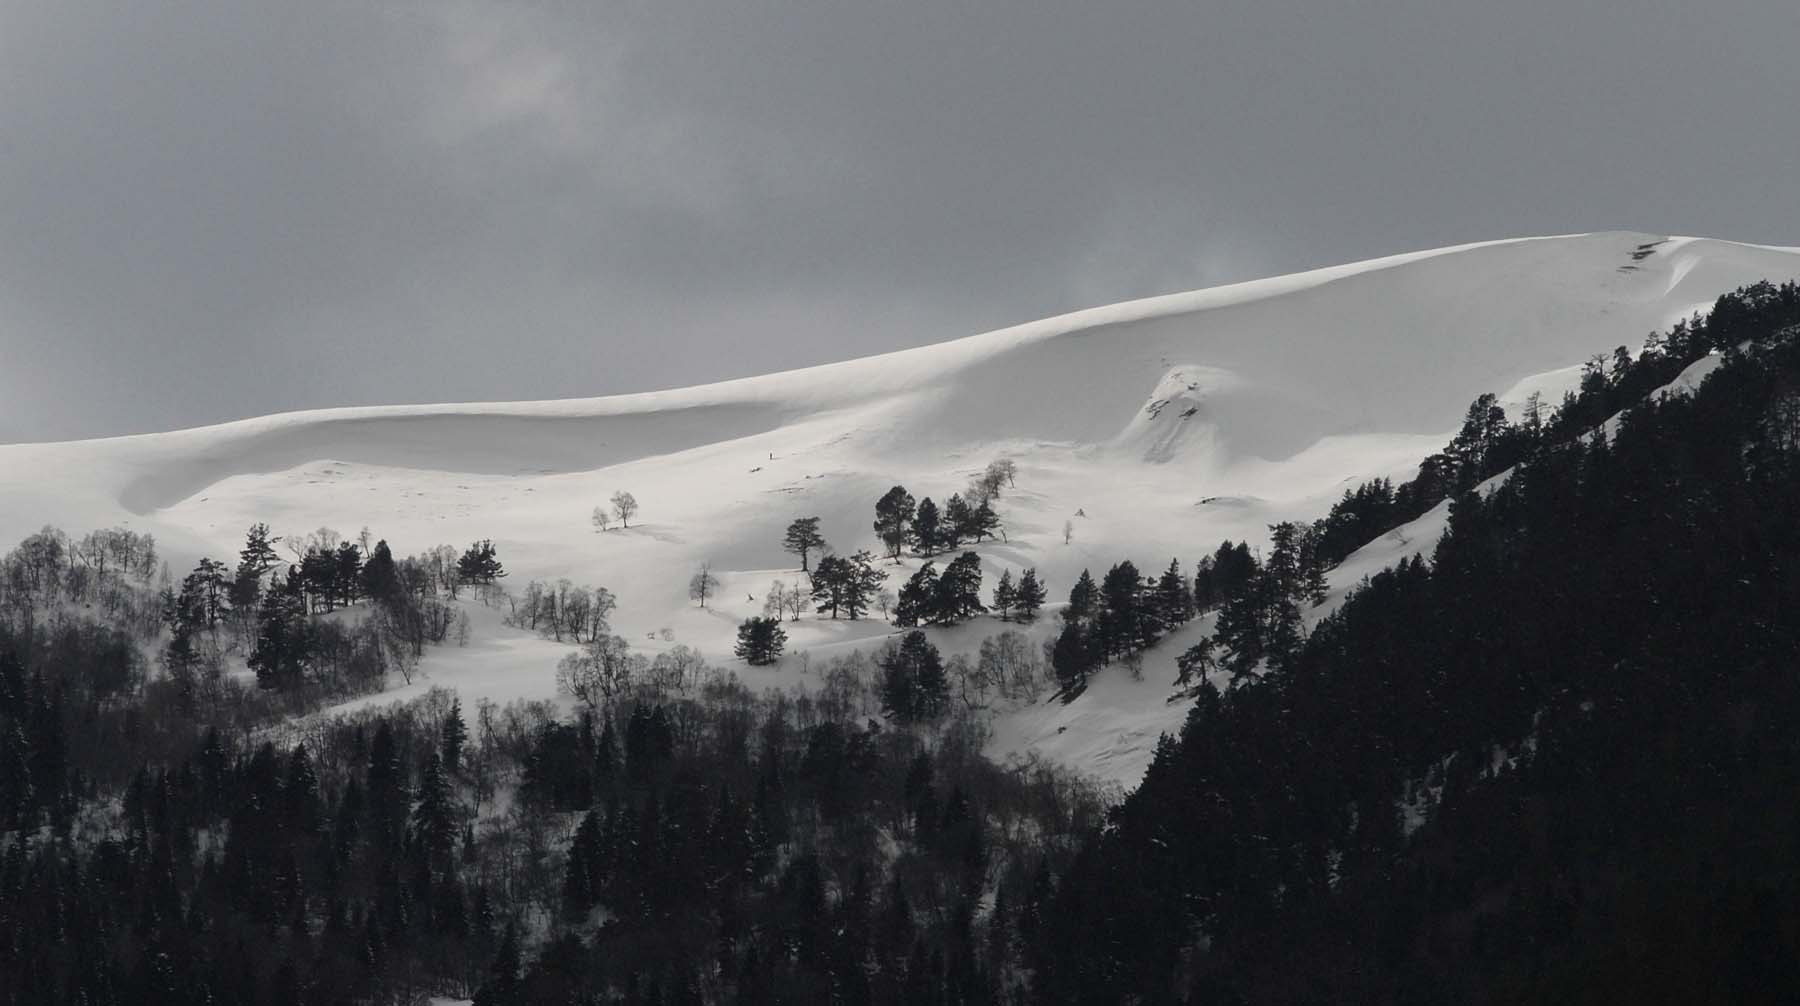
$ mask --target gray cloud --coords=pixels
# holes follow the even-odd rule
[[[1800,242],[1800,202],[1784,182],[1800,148],[1785,106],[1800,89],[1800,15],[1787,3],[1368,0],[1358,3],[813,2],[664,0],[613,4],[16,4],[0,11],[0,441],[80,436],[194,424],[281,409],[352,403],[571,396],[693,383],[934,341],[1091,304],[1417,248],[1492,237],[1626,227],[1785,243]]]

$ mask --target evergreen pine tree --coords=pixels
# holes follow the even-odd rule
[[[464,583],[491,584],[507,575],[491,540],[484,539],[473,543],[460,557],[457,564],[457,573]]]
[[[1229,652],[1222,663],[1235,679],[1251,674],[1262,661],[1266,652],[1265,613],[1269,607],[1263,585],[1265,578],[1259,576],[1250,587],[1239,590],[1227,599],[1220,610],[1215,627],[1215,640]]]
[[[820,517],[814,516],[795,519],[787,528],[782,545],[786,551],[798,555],[802,560],[802,570],[807,572],[810,552],[823,550],[828,545],[819,530]]]
[[[1034,622],[1046,598],[1046,589],[1038,578],[1034,567],[1024,571],[1019,581],[1015,598],[1019,622]]]
[[[246,544],[240,552],[240,563],[252,569],[258,576],[266,573],[277,563],[278,558],[269,526],[260,522],[252,525],[246,533]]]
[[[601,824],[597,810],[590,808],[583,817],[570,847],[565,871],[564,888],[564,901],[573,915],[584,916],[599,899],[603,852]]]
[[[886,580],[888,574],[875,566],[873,557],[865,550],[859,550],[848,559],[843,602],[849,617],[853,619],[861,618],[868,610],[881,586]]]
[[[840,608],[844,607],[855,573],[849,560],[834,554],[821,557],[819,564],[812,572],[812,600],[816,609],[830,612],[832,618],[837,619]]]
[[[1178,560],[1172,558],[1170,564],[1158,580],[1154,594],[1154,603],[1157,617],[1164,629],[1171,629],[1185,622],[1192,616],[1193,600],[1186,580],[1180,570]]]
[[[973,552],[964,552],[949,564],[936,582],[931,603],[930,620],[936,624],[953,625],[984,613],[987,609],[980,599],[981,571],[979,556]]]
[[[1017,593],[1010,569],[1003,571],[993,591],[993,608],[1000,616],[1003,621],[1011,621],[1011,611],[1017,601]]]
[[[1322,533],[1317,526],[1307,526],[1302,529],[1300,548],[1300,567],[1299,599],[1315,606],[1324,602],[1327,596],[1329,584],[1326,575],[1327,560],[1322,551]]]
[[[1099,591],[1088,570],[1084,569],[1070,592],[1068,605],[1062,614],[1066,620],[1084,622],[1090,620],[1097,614],[1100,602]]]
[[[521,970],[519,941],[516,926],[509,922],[501,939],[500,945],[487,977],[474,997],[473,1006],[525,1006],[521,991]]]
[[[414,832],[433,863],[447,864],[458,831],[456,806],[441,756],[434,751],[428,761],[421,780],[419,792],[419,803],[414,813]]]
[[[370,820],[370,839],[377,849],[385,851],[398,849],[408,810],[411,805],[397,742],[390,722],[385,718],[380,721],[370,747],[370,752],[364,787],[365,810]]]
[[[895,624],[902,627],[913,627],[931,619],[937,595],[937,575],[934,562],[927,561],[911,576],[898,593],[895,611]]]
[[[973,540],[977,534],[974,524],[974,509],[960,493],[954,493],[945,503],[942,516],[943,531],[941,542],[946,547],[953,548],[959,546],[963,540]]]
[[[898,722],[911,723],[937,719],[948,703],[948,684],[940,654],[923,632],[915,630],[908,633],[899,644],[884,652],[878,659],[882,672],[879,687],[884,712]]]
[[[1216,646],[1214,638],[1208,637],[1200,640],[1177,657],[1178,676],[1175,683],[1178,687],[1186,685],[1197,676],[1202,681],[1217,665],[1214,653]]]
[[[969,523],[969,537],[978,542],[994,536],[1000,527],[1000,520],[990,500],[983,499],[975,508]]]
[[[1148,634],[1142,580],[1134,564],[1127,559],[1111,567],[1103,579],[1100,589],[1100,605],[1094,620],[1094,635],[1103,660],[1141,648]]]
[[[258,685],[266,689],[289,690],[302,683],[306,663],[311,658],[312,627],[306,611],[302,582],[299,576],[291,573],[281,587],[269,590],[263,598],[255,647],[247,663],[255,673]]]
[[[909,539],[909,530],[915,515],[915,500],[903,487],[895,485],[877,502],[874,529],[892,559],[897,563],[902,552]]]
[[[922,556],[932,555],[944,549],[947,536],[946,529],[938,507],[928,496],[919,501],[913,520],[911,538],[915,553]]]
[[[1053,672],[1066,692],[1082,683],[1097,661],[1085,627],[1079,620],[1070,619],[1064,621],[1062,628],[1052,646],[1050,660]]]
[[[459,696],[453,695],[452,704],[444,720],[440,731],[441,737],[441,749],[444,767],[447,773],[454,775],[460,771],[461,759],[467,736],[467,728],[462,716]]]
[[[379,540],[362,568],[361,574],[363,595],[383,605],[392,604],[402,592],[399,570],[386,540]]]
[[[753,617],[742,622],[738,631],[734,654],[754,667],[771,664],[780,658],[787,637],[781,626],[779,618]]]

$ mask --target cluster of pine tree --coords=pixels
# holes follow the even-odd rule
[[[894,623],[905,628],[922,624],[953,625],[987,612],[988,608],[981,600],[982,570],[979,556],[973,552],[964,552],[949,563],[940,575],[934,562],[926,561],[898,591],[894,619]]]
[[[1350,490],[1314,526],[1320,532],[1319,550],[1327,566],[1337,564],[1365,543],[1522,462],[1545,446],[1559,444],[1596,426],[1676,379],[1685,368],[1711,353],[1723,351],[1754,338],[1771,317],[1783,312],[1788,287],[1762,282],[1720,297],[1710,313],[1677,322],[1669,333],[1651,332],[1636,358],[1623,346],[1585,362],[1579,385],[1551,410],[1533,393],[1516,422],[1510,420],[1494,394],[1483,394],[1470,404],[1460,429],[1443,451],[1427,456],[1415,477],[1396,488],[1388,479],[1373,479]]]
[[[1696,394],[1622,401],[1598,381],[1563,411],[1595,422],[1629,406],[1609,436],[1566,425],[1563,440],[1541,442],[1492,493],[1459,492],[1430,563],[1414,558],[1367,581],[1269,673],[1220,691],[1204,683],[1179,738],[1165,738],[1145,779],[1065,876],[1027,954],[1038,999],[1048,1002],[1371,1002],[1788,1001],[1800,992],[1800,889],[1785,852],[1800,845],[1800,820],[1789,809],[1800,780],[1800,743],[1790,725],[1800,713],[1800,582],[1793,574],[1800,527],[1800,287],[1761,285],[1721,299],[1710,320],[1681,328],[1686,354],[1717,348],[1724,359]],[[1667,384],[1667,366],[1641,388]]]
[[[290,692],[311,684],[332,685],[346,645],[360,677],[378,684],[390,665],[407,675],[427,643],[443,643],[456,621],[454,610],[439,595],[453,596],[459,584],[491,584],[505,573],[490,541],[476,542],[458,558],[445,546],[423,556],[396,561],[385,540],[377,541],[363,564],[357,544],[343,543],[328,551],[338,559],[316,567],[327,579],[320,582],[308,570],[307,557],[326,554],[326,549],[309,547],[300,563],[289,567],[285,577],[271,573],[267,587],[262,586],[263,571],[274,568],[268,557],[267,526],[258,524],[251,529],[240,562],[235,596],[257,603],[253,646],[248,661],[262,687]],[[329,611],[334,597],[346,603],[365,598],[373,605],[373,617],[351,635],[313,618],[321,598]]]
[[[869,610],[888,574],[876,568],[873,557],[864,549],[849,556],[829,555],[822,556],[811,574],[812,602],[816,609],[829,612],[834,620],[841,612],[850,619],[858,619]]]
[[[960,547],[964,542],[979,542],[996,534],[1001,523],[991,501],[1000,493],[997,481],[972,504],[962,493],[954,493],[941,509],[929,496],[916,501],[904,487],[895,485],[877,502],[874,529],[891,558],[897,560],[908,547],[918,556],[934,555]]]
[[[1072,589],[1062,614],[1063,625],[1049,652],[1051,665],[1066,694],[1076,694],[1094,669],[1122,657],[1135,669],[1137,654],[1167,633],[1192,618],[1196,614],[1193,592],[1176,559],[1172,560],[1164,572],[1154,579],[1142,577],[1133,562],[1125,560],[1110,568],[1098,586],[1085,568]]]
[[[1201,645],[1204,649],[1224,648],[1223,666],[1237,678],[1254,673],[1265,661],[1274,669],[1286,668],[1298,651],[1304,637],[1302,605],[1319,605],[1326,597],[1326,565],[1317,547],[1321,537],[1318,527],[1284,521],[1270,526],[1270,550],[1266,560],[1260,560],[1242,544],[1223,543],[1214,556],[1207,583],[1219,612],[1213,637]],[[1184,665],[1182,679],[1189,677],[1190,669]],[[1189,661],[1203,663],[1197,653]]]
[[[1017,620],[1026,623],[1035,621],[1046,598],[1046,588],[1037,576],[1036,568],[1024,569],[1016,584],[1010,570],[1004,570],[994,588],[992,608],[1005,621]]]

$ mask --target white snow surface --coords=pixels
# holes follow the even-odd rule
[[[1079,573],[1131,557],[1147,575],[1180,557],[1184,570],[1224,538],[1264,540],[1269,522],[1320,517],[1345,487],[1377,474],[1403,479],[1454,431],[1469,400],[1487,390],[1515,401],[1539,387],[1550,405],[1585,358],[1642,340],[1744,283],[1800,277],[1800,251],[1711,240],[1612,232],[1465,245],[1097,308],[932,346],[783,373],[673,390],[564,401],[343,408],[281,414],[196,429],[86,441],[0,446],[0,542],[13,542],[48,522],[74,533],[118,523],[155,534],[178,573],[202,555],[234,558],[248,524],[265,520],[281,535],[329,526],[350,537],[366,525],[400,554],[491,537],[517,585],[533,577],[607,586],[620,596],[614,628],[648,651],[686,643],[756,683],[787,687],[807,679],[800,660],[878,643],[890,625],[808,617],[789,626],[789,656],[775,669],[745,669],[730,657],[737,622],[760,611],[768,583],[800,575],[779,541],[793,517],[816,514],[837,550],[878,549],[870,526],[874,501],[894,483],[941,502],[995,457],[1014,458],[1019,478],[998,502],[1008,540],[979,546],[989,586],[1002,570],[1035,566],[1059,600]],[[1038,752],[1128,787],[1141,778],[1158,733],[1179,727],[1186,706],[1168,701],[1175,657],[1202,629],[1193,625],[1146,656],[1143,682],[1108,668],[1077,701],[1001,712],[993,725],[995,754]],[[507,627],[476,604],[471,644],[434,650],[419,681],[382,699],[441,685],[498,699],[553,697],[555,660],[568,648]],[[1367,573],[1435,542],[1428,515],[1384,545],[1374,542],[1334,576],[1335,597]],[[595,531],[587,515],[617,489],[631,490],[643,507],[629,530]],[[946,651],[971,651],[1002,624],[987,620],[933,633]],[[702,561],[723,581],[714,607],[701,611],[687,599],[687,580]],[[892,571],[892,589],[919,563],[912,558]],[[1640,262],[1632,252],[1661,240]]]

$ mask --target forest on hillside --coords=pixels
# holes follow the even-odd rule
[[[1377,574],[1290,651],[1224,690],[1203,683],[1179,738],[1166,738],[1144,781],[1063,876],[1027,957],[1038,999],[1049,1002],[1792,1002],[1800,983],[1800,879],[1791,866],[1800,841],[1800,620],[1800,289],[1762,284],[1721,298],[1711,315],[1652,345],[1643,378],[1594,379],[1490,493],[1474,490],[1481,471],[1452,485],[1449,529],[1430,555]],[[1706,352],[1723,359],[1696,394],[1645,395]],[[1623,408],[1611,434],[1585,432]]]

